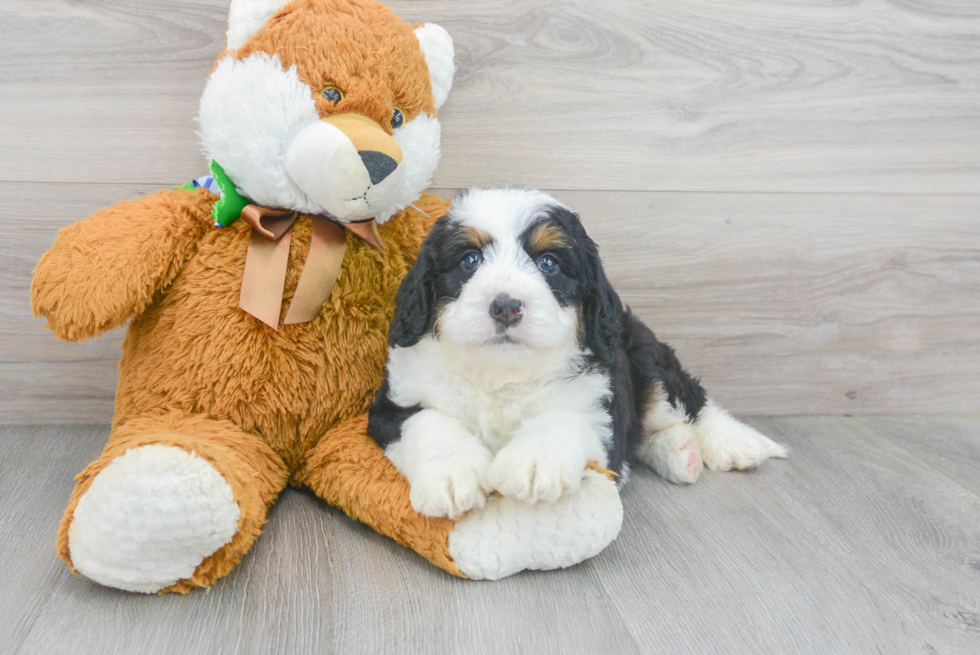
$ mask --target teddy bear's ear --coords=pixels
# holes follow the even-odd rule
[[[256,34],[280,8],[287,4],[291,0],[232,0],[230,6],[226,46],[232,50],[236,50],[244,45]]]
[[[425,23],[414,30],[419,41],[430,73],[431,83],[435,105],[437,109],[443,105],[452,86],[455,70],[453,41],[445,29],[435,23]]]

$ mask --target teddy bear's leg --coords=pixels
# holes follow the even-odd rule
[[[579,490],[556,501],[531,504],[509,498],[495,497],[489,499],[485,508],[468,513],[458,521],[429,518],[415,512],[410,503],[408,483],[367,433],[367,416],[361,416],[342,424],[324,436],[310,453],[298,477],[323,499],[380,532],[413,549],[435,565],[454,575],[475,579],[499,579],[526,569],[541,570],[568,567],[598,554],[617,536],[622,525],[623,511],[616,484],[604,473],[588,468]]]
[[[58,552],[74,571],[106,586],[147,593],[170,591],[185,593],[193,588],[209,585],[232,569],[258,536],[269,508],[284,487],[288,476],[285,464],[268,445],[229,422],[178,413],[168,413],[131,419],[114,428],[102,455],[81,472],[58,532]]]
[[[417,513],[410,504],[408,483],[367,433],[367,414],[341,424],[327,433],[308,454],[297,478],[328,503],[341,509],[352,518],[365,523],[377,531],[416,551],[435,565],[454,575],[463,577],[448,552],[448,536],[454,525],[451,519],[433,519]]]

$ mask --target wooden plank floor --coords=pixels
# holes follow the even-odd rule
[[[620,538],[596,559],[564,571],[522,574],[499,582],[462,582],[438,571],[413,554],[347,518],[306,492],[288,490],[274,509],[264,535],[236,571],[210,589],[185,596],[141,596],[105,589],[70,574],[53,553],[54,534],[75,473],[100,451],[106,427],[1,427],[0,437],[0,653],[261,653],[332,652],[499,653],[503,652],[868,653],[976,654],[980,643],[980,416],[940,417],[803,417],[752,419],[753,425],[793,448],[792,457],[745,474],[707,474],[694,487],[675,487],[638,468],[623,494],[626,520]]]

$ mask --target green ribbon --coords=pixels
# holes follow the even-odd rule
[[[223,169],[218,163],[212,160],[209,164],[209,169],[214,182],[217,186],[217,193],[219,200],[213,205],[212,216],[218,226],[227,227],[240,218],[242,210],[248,205],[252,203],[236,191],[235,186]],[[175,188],[190,190],[204,187],[214,192],[214,185],[208,184],[207,178],[200,178],[195,181],[179,185]]]

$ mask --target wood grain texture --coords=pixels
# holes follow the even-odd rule
[[[936,431],[921,417],[889,416],[885,417],[862,417],[853,419],[861,424],[871,424],[874,428],[887,434],[892,442],[907,451],[915,458],[930,465],[974,494],[980,496],[980,424],[971,417],[943,417],[941,424],[944,429]],[[975,563],[980,571],[980,557]]]
[[[441,195],[469,185],[522,184],[551,189],[583,214],[623,295],[726,406],[741,414],[976,412],[980,379],[980,125],[980,6],[968,0],[796,4],[757,0],[733,4],[706,0],[424,2],[396,0],[389,5],[406,20],[437,21],[455,37],[459,72],[444,112],[443,161],[436,176]],[[49,423],[106,422],[111,416],[121,330],[81,345],[56,343],[28,313],[30,271],[59,228],[111,203],[189,180],[205,170],[194,133],[198,98],[223,38],[228,0],[92,0],[3,0],[0,4],[0,290],[0,422]]]
[[[721,402],[741,414],[978,411],[980,368],[980,6],[971,0],[782,3],[777,1],[513,0],[462,2],[392,0],[388,4],[405,19],[440,22],[455,37],[459,73],[444,112],[443,159],[435,180],[444,196],[460,186],[518,184],[549,188],[583,215],[624,298],[675,348]],[[77,473],[101,450],[106,427],[0,427],[0,651],[7,653],[584,652],[977,653],[980,649],[980,420],[977,416],[890,416],[853,418],[767,418],[752,423],[793,448],[792,458],[747,474],[707,474],[692,488],[673,487],[639,466],[623,494],[627,519],[620,539],[594,560],[561,572],[522,574],[494,584],[455,580],[304,492],[287,491],[271,514],[265,534],[235,572],[208,591],[185,596],[139,596],[102,588],[70,574],[53,552],[57,524]],[[194,134],[198,98],[223,38],[228,0],[0,0],[0,389],[0,422],[75,424],[110,420],[121,330],[83,344],[57,343],[29,313],[29,273],[59,228],[113,202],[186,181],[205,170]]]
[[[73,477],[101,452],[108,430],[103,427],[74,427],[68,430],[53,430],[49,428],[0,426],[0,581],[0,640],[0,653],[14,653],[30,632],[39,614],[47,605],[68,572],[55,553],[58,523],[74,484]]]
[[[287,491],[272,512],[264,535],[234,573],[207,591],[183,596],[143,596],[106,589],[70,574],[54,555],[54,533],[75,472],[99,452],[107,429],[0,427],[0,642],[5,653],[253,653],[344,652],[411,653],[590,652],[914,653],[973,654],[980,648],[980,495],[951,476],[945,461],[909,451],[903,434],[929,434],[927,452],[950,455],[974,470],[980,469],[980,416],[957,417],[774,418],[752,420],[753,425],[792,447],[792,456],[749,473],[706,473],[694,487],[672,486],[638,465],[623,495],[625,522],[620,538],[596,559],[564,571],[522,574],[497,582],[466,582],[439,572],[417,556],[347,518],[305,492]]]
[[[664,499],[637,484],[624,495],[628,529],[596,565],[607,566],[619,556],[631,557],[629,569],[661,571],[660,585],[677,593],[672,612],[678,623],[668,627],[644,615],[642,601],[652,596],[643,575],[629,577],[630,588],[607,588],[637,639],[644,643],[675,643],[664,651],[710,652],[731,638],[736,644],[729,652],[881,652],[972,653],[978,648],[977,609],[980,605],[980,577],[974,565],[980,529],[976,519],[980,498],[890,440],[891,420],[805,417],[753,420],[752,425],[792,448],[791,459],[745,475],[710,474],[684,493]],[[922,418],[902,420],[934,435],[935,445],[977,440],[977,419]],[[657,528],[655,549],[643,550],[649,532],[633,526],[640,519]],[[793,628],[802,616],[811,629],[806,635]],[[716,619],[719,614],[740,616],[736,625]],[[650,478],[669,495],[674,490],[656,478]]]
[[[6,235],[0,242],[0,401],[0,422],[41,423],[104,423],[111,419],[117,376],[116,370],[123,329],[112,330],[95,340],[74,344],[59,341],[45,328],[45,320],[33,318],[30,306],[30,282],[34,265],[52,243],[59,229],[121,199],[139,197],[156,189],[138,185],[64,185],[47,183],[21,184],[0,183],[0,222]]]
[[[578,211],[599,244],[611,277],[623,297],[656,332],[675,347],[685,365],[699,376],[716,400],[742,415],[978,411],[980,388],[980,195],[898,196],[817,194],[625,193],[563,191],[556,195]],[[0,204],[15,215],[32,215],[31,221],[12,221],[0,246],[0,311],[6,336],[0,343],[0,417],[9,422],[44,423],[108,422],[111,417],[121,329],[80,345],[57,342],[29,312],[30,271],[59,227],[119,198],[137,197],[150,189],[139,185],[61,185],[61,194],[50,194],[51,185],[0,183]],[[454,191],[443,189],[436,192],[448,198]]]
[[[177,2],[172,1],[102,2],[73,3],[62,0],[5,0],[0,6],[0,116],[0,179],[21,181],[152,182],[158,187],[199,176],[206,166],[200,154],[195,133],[198,100],[209,70],[221,48],[227,17],[228,0]]]
[[[661,338],[673,344],[686,367],[700,375],[712,396],[744,415],[980,411],[980,224],[980,196],[891,196],[812,194],[683,194],[562,192],[557,195],[579,211],[603,255],[612,280],[624,298]]]
[[[803,4],[755,0],[735,4],[708,0],[529,1],[457,2],[396,0],[388,4],[407,21],[438,21],[455,37],[460,72],[445,112],[444,160],[437,174],[437,186],[520,184],[557,189],[768,191],[977,192],[980,177],[980,7],[970,0],[917,0],[913,2],[842,3],[828,0]],[[0,8],[0,181],[127,182],[166,184],[198,175],[203,166],[193,132],[198,97],[223,40],[227,0],[101,0],[81,4],[60,0],[5,0]]]

